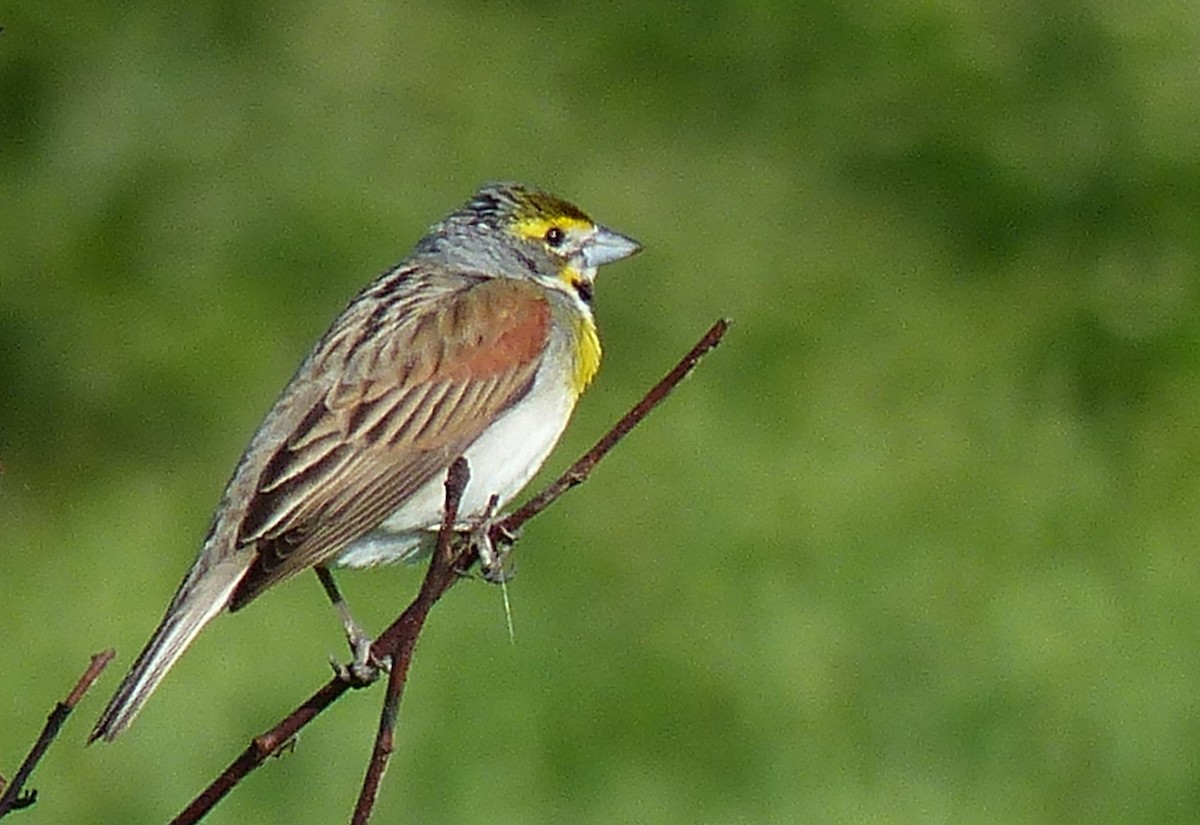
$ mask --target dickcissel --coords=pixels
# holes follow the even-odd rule
[[[131,723],[155,688],[204,626],[222,610],[238,611],[268,587],[310,567],[326,574],[330,565],[360,567],[415,558],[430,546],[442,516],[444,475],[455,458],[465,456],[472,472],[459,509],[465,522],[487,516],[491,498],[506,503],[531,479],[560,437],[578,399],[599,368],[601,351],[592,309],[593,283],[599,267],[638,253],[639,243],[596,223],[574,204],[547,192],[516,184],[485,185],[462,207],[431,228],[405,260],[373,281],[347,306],[301,364],[252,437],[223,494],[198,557],[177,590],[163,618],[95,726],[89,741],[113,739]]]

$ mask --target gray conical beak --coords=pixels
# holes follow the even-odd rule
[[[594,268],[632,256],[641,250],[639,242],[600,225],[595,234],[584,247],[582,252],[585,263],[588,268]]]

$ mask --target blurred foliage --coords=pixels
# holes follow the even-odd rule
[[[582,487],[527,529],[513,598],[517,643],[508,645],[498,593],[482,585],[462,585],[438,610],[418,652],[379,822],[1191,823],[1200,818],[1200,579],[1193,549],[1200,529],[1200,365],[1197,273],[1200,260],[1200,28],[1189,6],[1065,0],[1003,4],[807,2],[612,4],[359,2],[15,3],[0,18],[0,614],[6,646],[0,704],[0,770],[11,774],[46,714],[97,650],[115,644],[121,655],[35,776],[37,822],[160,822],[178,811],[245,743],[327,676],[324,656],[343,647],[315,582],[300,578],[205,632],[121,743],[83,750],[86,731],[193,557],[225,478],[254,426],[305,351],[344,302],[483,180],[519,179],[553,188],[647,245],[643,256],[605,272],[597,296],[606,363],[549,469],[562,468],[721,314],[736,319],[727,344]],[[210,822],[339,822],[352,806],[373,733],[378,692],[351,696],[225,802]],[[381,627],[416,588],[416,570],[345,574],[341,582],[364,622]]]

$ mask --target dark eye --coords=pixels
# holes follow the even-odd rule
[[[552,226],[546,232],[544,238],[546,244],[552,248],[557,248],[563,244],[566,239],[566,234],[559,226]]]

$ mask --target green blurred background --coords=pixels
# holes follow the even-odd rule
[[[328,676],[326,654],[344,655],[339,629],[313,577],[301,577],[208,628],[121,742],[83,749],[85,734],[192,559],[224,482],[252,429],[309,346],[348,299],[484,180],[517,179],[552,188],[646,245],[643,256],[605,271],[596,296],[607,361],[548,471],[576,456],[720,315],[736,319],[727,343],[582,486],[527,529],[511,595],[517,642],[510,646],[497,589],[460,585],[436,611],[418,653],[376,821],[439,823],[1192,823],[1200,820],[1200,586],[1194,548],[1200,525],[1200,295],[1200,16],[1187,4],[1051,1],[1002,4],[887,2],[588,4],[440,2],[23,2],[0,15],[0,484],[0,770],[9,775],[91,653],[111,645],[121,653],[33,778],[42,798],[24,821],[154,823],[173,816],[242,746]],[[211,822],[345,822],[362,776],[382,692],[352,694],[218,808]],[[418,570],[389,569],[340,577],[364,624],[379,629],[415,591]]]

